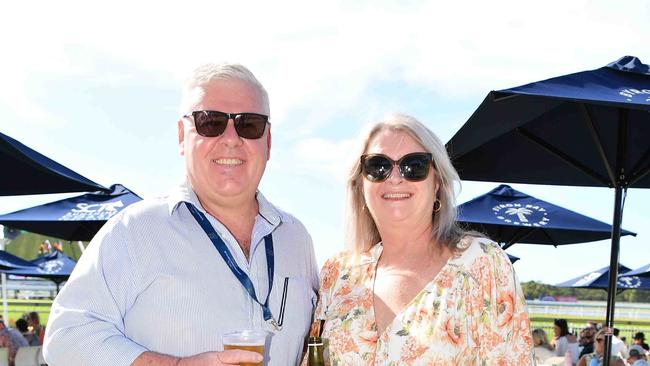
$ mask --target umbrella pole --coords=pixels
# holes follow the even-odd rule
[[[621,228],[623,205],[623,188],[618,184],[615,189],[615,199],[611,246],[609,278],[606,317],[606,327],[610,328],[614,327],[614,319],[615,301],[617,289],[618,266]],[[611,335],[606,335],[605,340],[604,361],[603,365],[609,366],[611,357]]]
[[[9,321],[8,315],[7,290],[7,277],[5,273],[2,273],[1,276],[2,291],[3,311],[3,318],[8,327]],[[4,250],[5,248],[5,242],[6,242],[4,238],[0,239],[0,250]],[[0,228],[2,227],[1,225]]]

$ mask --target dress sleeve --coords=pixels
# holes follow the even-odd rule
[[[530,324],[522,289],[506,253],[493,242],[484,246],[484,250],[487,254],[486,263],[486,275],[481,283],[485,306],[480,324],[480,355],[485,365],[534,365],[533,345]]]
[[[340,270],[340,261],[336,255],[335,257],[328,259],[322,268],[320,274],[320,283],[318,304],[317,305],[314,318],[316,320],[325,320],[328,310],[330,304],[332,289],[337,281]]]
[[[92,241],[76,266],[69,280],[58,295],[53,304],[46,331],[43,352],[48,365],[82,365],[115,366],[130,365],[146,348],[134,342],[127,337],[123,319],[135,300],[133,265],[129,251],[129,239],[121,222],[108,222]]]

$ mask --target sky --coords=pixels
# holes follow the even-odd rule
[[[622,4],[609,1],[492,1],[488,2],[448,1],[287,1],[257,2],[186,1],[163,6],[157,1],[117,1],[11,2],[2,6],[0,76],[0,131],[104,186],[119,182],[145,198],[161,195],[183,180],[184,159],[179,155],[176,126],[182,81],[195,66],[207,62],[239,62],[252,69],[270,95],[273,144],[270,161],[259,189],[276,205],[300,218],[311,233],[319,264],[343,248],[344,177],[364,128],[391,112],[407,113],[422,121],[446,143],[467,120],[488,92],[578,71],[598,68],[629,54],[650,64],[650,4],[639,0]],[[555,284],[609,264],[609,241],[556,247],[519,244],[507,250],[522,259],[514,265],[520,280]],[[609,189],[511,184],[513,188],[605,222],[612,222],[614,191]],[[648,237],[650,190],[629,189],[622,225],[639,236],[621,238],[620,263],[635,269],[650,262]],[[0,197],[0,214],[72,195]],[[457,200],[459,204],[489,191],[500,183],[463,182]],[[11,172],[0,169],[0,179],[11,179]]]

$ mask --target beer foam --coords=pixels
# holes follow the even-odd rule
[[[248,341],[228,341],[223,343],[225,344],[223,345],[232,346],[254,346],[252,347],[259,346],[264,346],[266,342],[262,341],[260,342]]]

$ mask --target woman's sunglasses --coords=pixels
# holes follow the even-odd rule
[[[195,111],[183,116],[185,118],[193,117],[196,129],[198,134],[205,137],[217,137],[224,133],[229,120],[233,119],[236,132],[240,137],[248,139],[258,139],[262,137],[264,133],[266,125],[269,121],[269,117],[265,115],[253,113],[228,113],[210,110],[203,110],[201,111]]]
[[[417,152],[404,155],[403,157],[396,161],[385,155],[381,154],[366,154],[361,156],[361,168],[363,176],[371,182],[382,182],[389,178],[392,172],[393,166],[398,166],[400,175],[405,179],[412,182],[417,182],[425,180],[428,176],[429,168],[432,162],[432,153]]]
[[[596,338],[596,341],[599,342],[599,343],[604,341],[604,338]]]

